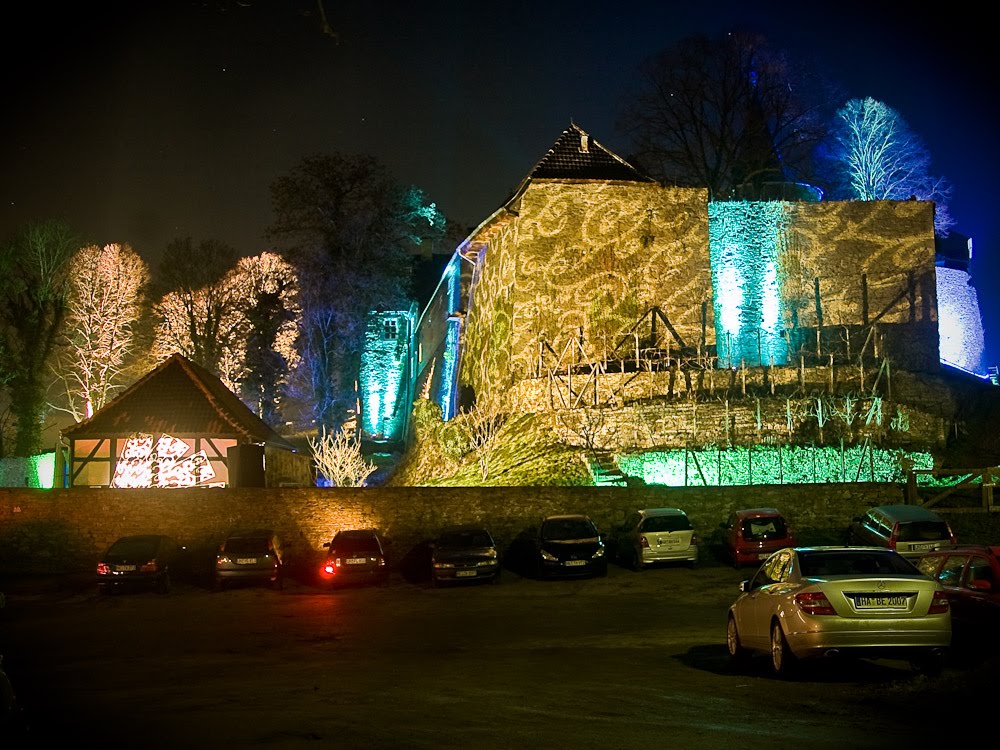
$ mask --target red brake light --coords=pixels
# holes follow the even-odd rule
[[[110,572],[110,566],[100,561],[97,565],[96,571],[98,575],[108,575]]]
[[[948,612],[950,607],[948,598],[941,589],[935,591],[927,614],[943,614]]]
[[[795,596],[796,603],[804,613],[812,615],[835,615],[836,613],[826,596],[821,592],[804,592]]]
[[[650,545],[649,544],[647,539],[644,535],[640,535],[640,546],[645,549],[648,549]]]

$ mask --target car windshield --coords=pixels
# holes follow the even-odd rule
[[[769,517],[765,518],[754,518],[745,520],[743,524],[742,534],[744,539],[749,540],[760,540],[780,538],[787,536],[786,525],[782,517]]]
[[[442,534],[438,542],[439,547],[452,548],[487,547],[493,547],[493,542],[489,534],[484,531],[456,531]]]
[[[678,515],[670,515],[666,516],[655,516],[646,519],[642,525],[641,530],[644,532],[670,532],[691,530],[692,526],[689,520],[686,516]]]
[[[544,522],[541,531],[541,539],[546,540],[559,540],[593,538],[598,534],[591,523],[585,519],[551,519]]]
[[[254,553],[264,553],[268,552],[268,542],[267,538],[252,537],[235,537],[228,539],[225,543],[224,548],[226,552],[235,554]]]
[[[155,556],[157,549],[157,540],[146,538],[136,538],[132,539],[123,539],[115,542],[109,550],[108,554],[133,556],[134,557],[151,557]]]
[[[928,541],[946,539],[950,537],[946,524],[942,521],[914,521],[899,524],[899,531],[897,540],[903,542]]]
[[[352,534],[350,535],[341,534],[336,537],[331,544],[331,548],[341,552],[352,553],[357,552],[372,553],[376,553],[380,552],[378,543],[375,537],[371,534],[357,535]]]
[[[842,575],[920,575],[920,571],[909,561],[897,553],[878,551],[859,551],[851,550],[815,551],[800,551],[798,556],[801,576],[806,577],[822,577]]]

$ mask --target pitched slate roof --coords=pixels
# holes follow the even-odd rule
[[[626,161],[602,145],[573,122],[559,137],[553,145],[527,175],[504,205],[510,207],[515,204],[533,179],[575,179],[623,181],[653,183],[654,179],[645,175]]]
[[[190,435],[195,434],[218,437],[227,437],[294,450],[293,446],[278,434],[254,413],[212,373],[176,352],[140,379],[91,417],[63,430],[62,435],[68,439],[110,436],[125,436],[137,433]]]

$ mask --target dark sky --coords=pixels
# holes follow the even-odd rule
[[[22,7],[19,21],[8,20],[3,48],[2,187],[0,235],[7,236],[26,221],[63,217],[89,241],[128,243],[155,264],[167,242],[178,237],[223,240],[249,256],[269,247],[262,233],[271,221],[269,185],[309,153],[370,153],[384,162],[401,182],[420,186],[445,214],[471,228],[497,208],[572,120],[623,156],[628,149],[615,132],[622,97],[640,62],[686,35],[748,29],[763,33],[773,46],[814,65],[852,97],[872,96],[897,110],[932,153],[932,173],[945,177],[955,188],[950,207],[958,231],[974,239],[973,277],[984,311],[988,364],[1000,363],[1000,306],[991,287],[1000,267],[999,150],[993,138],[998,87],[988,66],[988,24],[961,3],[899,13],[858,2],[833,4],[618,2],[612,3],[508,0],[504,2],[323,2],[336,39],[321,33],[316,0],[133,0]]]

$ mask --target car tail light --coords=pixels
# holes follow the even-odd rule
[[[639,542],[640,540],[640,546],[645,549],[647,549],[650,547],[649,543],[647,539],[644,535],[640,535]]]
[[[103,562],[99,562],[97,565],[96,571],[98,575],[108,575],[111,571],[110,566]]]
[[[893,526],[893,528],[890,537],[888,541],[888,548],[895,550],[897,546],[897,542],[900,530],[898,521]]]
[[[331,560],[327,560],[322,569],[322,572],[327,575],[335,575],[337,571],[337,565]]]
[[[691,537],[691,540],[690,544],[693,545],[698,545],[700,540],[699,539],[697,534],[693,533]]]
[[[950,607],[948,598],[941,589],[935,591],[927,614],[943,614],[948,612]]]
[[[825,595],[821,592],[804,592],[795,596],[795,601],[802,611],[811,615],[832,615],[837,614]]]

